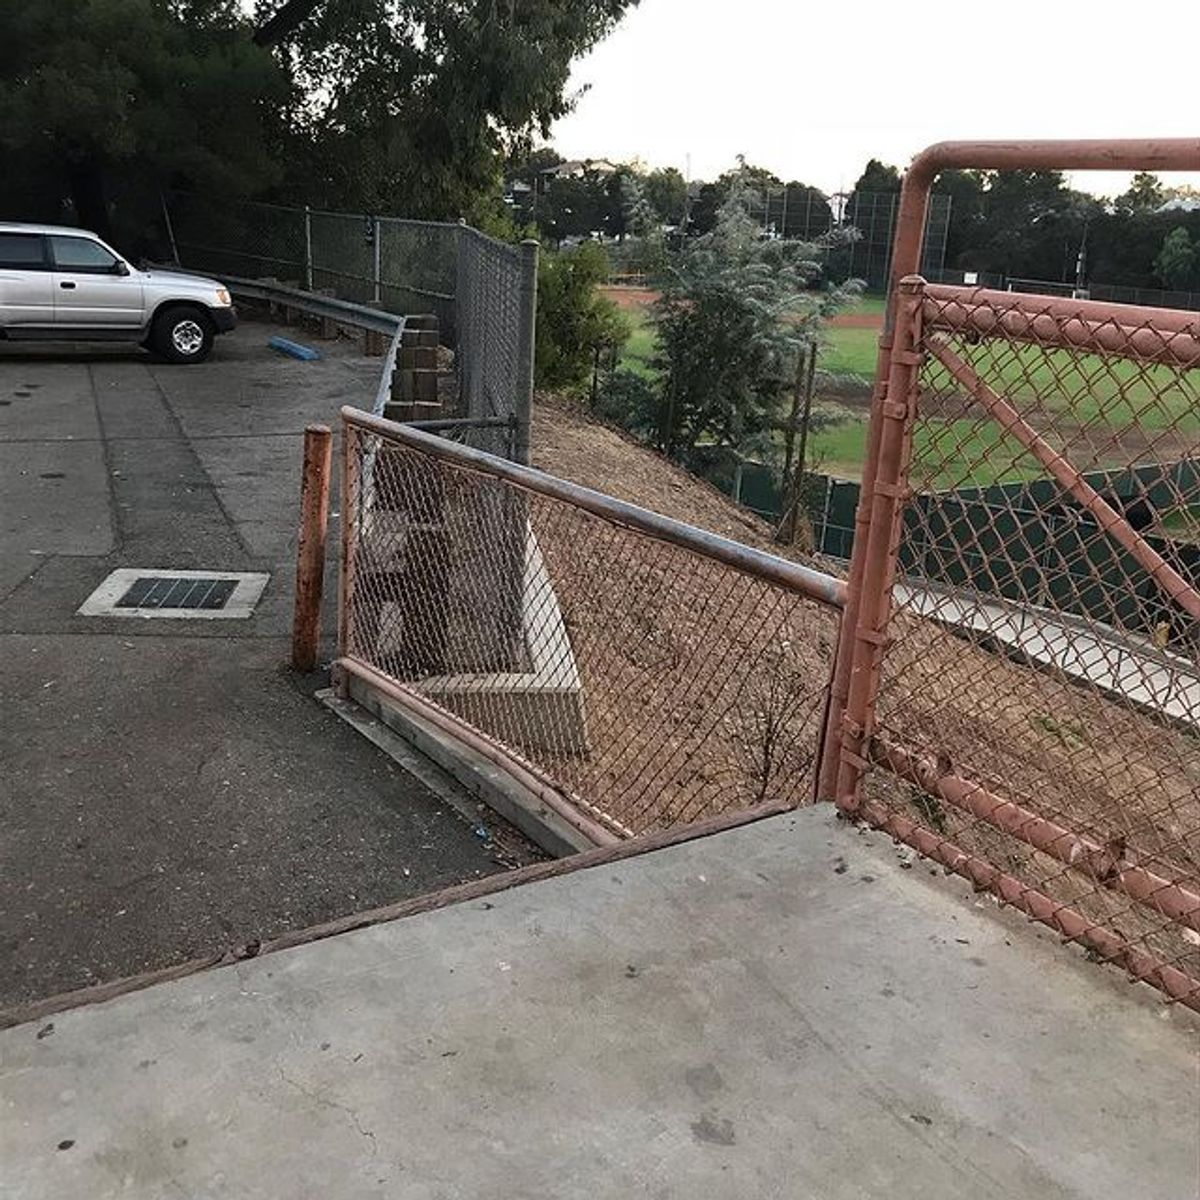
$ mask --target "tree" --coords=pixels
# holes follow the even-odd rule
[[[817,188],[798,181],[788,181],[783,192],[783,202],[779,207],[779,229],[784,237],[808,239],[819,237],[829,231],[834,223],[833,212],[825,195]]]
[[[776,210],[782,197],[783,184],[779,177],[765,168],[748,163],[743,155],[737,155],[736,166],[724,172],[713,182],[699,185],[690,213],[688,233],[701,234],[712,232],[716,227],[719,210],[735,189],[740,189],[748,212],[757,216],[760,228],[767,224],[770,207],[770,197],[774,194]]]
[[[1073,277],[1076,253],[1082,234],[1082,218],[1072,207],[1076,196],[1066,186],[1061,172],[1016,170],[987,173],[979,240],[968,255],[961,255],[959,265],[1007,275],[1059,280]]]
[[[572,250],[559,253],[543,253],[539,260],[538,283],[538,313],[535,338],[535,376],[539,386],[548,388],[577,389],[583,385],[599,350],[607,346],[620,346],[629,335],[628,322],[612,302],[598,294],[597,285],[605,281],[609,272],[607,257],[602,246],[594,242],[585,242]]]
[[[879,160],[871,158],[851,191],[858,193],[874,193],[899,192],[901,184],[901,174],[898,168],[883,163]]]
[[[986,182],[985,173],[978,171],[946,170],[938,176],[935,186],[936,192],[950,196],[950,205],[945,254],[945,261],[953,267],[961,266],[960,258],[979,242],[984,219]]]
[[[858,230],[865,244],[864,260],[869,267],[872,257],[881,263],[886,255],[886,247],[890,244],[894,214],[897,207],[901,179],[898,169],[871,158],[847,200],[843,213],[843,223]],[[851,273],[856,255],[840,255],[834,268],[839,275]]]
[[[1133,177],[1129,189],[1116,198],[1115,205],[1118,211],[1131,212],[1150,211],[1159,208],[1166,198],[1164,187],[1156,175],[1145,172],[1138,172]]]
[[[723,201],[722,189],[716,183],[702,183],[694,188],[694,195],[689,213],[689,221],[686,233],[700,235],[711,233],[715,229],[719,210]]]
[[[645,178],[643,185],[646,199],[656,214],[660,223],[681,226],[687,206],[687,184],[681,172],[672,167],[653,170]]]
[[[282,4],[261,4],[258,39],[274,46],[280,61],[288,66],[300,99],[289,114],[295,131],[290,188],[317,201],[445,219],[459,216],[477,195],[497,187],[505,153],[548,133],[551,123],[568,112],[573,100],[565,93],[571,62],[605,35],[634,0],[525,0],[501,5],[492,0],[324,0],[287,0]]]
[[[209,190],[223,196],[249,194],[270,184],[278,176],[276,145],[282,110],[291,96],[287,79],[268,53],[251,42],[251,27],[237,4],[216,0],[61,0],[49,3],[0,2],[0,39],[6,50],[0,61],[0,146],[10,162],[21,162],[25,174],[42,179],[41,205],[48,209],[69,194],[77,220],[103,234],[108,232],[111,182],[139,177]]]
[[[611,211],[615,201],[606,193],[606,178],[589,169],[578,177],[562,176],[547,182],[544,194],[539,197],[537,223],[545,236],[558,244],[568,237],[588,237],[594,232],[604,231],[611,223]]]
[[[1198,260],[1197,247],[1192,241],[1186,228],[1176,227],[1164,239],[1159,253],[1155,260],[1155,270],[1165,287],[1176,290],[1184,290],[1190,287],[1194,279]]]
[[[796,374],[798,358],[819,334],[820,322],[846,293],[815,293],[808,288],[818,274],[826,242],[762,241],[758,224],[750,214],[746,187],[735,183],[711,233],[687,242],[674,271],[668,276],[653,314],[660,347],[657,364],[662,372],[663,386],[657,442],[666,453],[688,459],[699,446],[745,448],[768,437],[782,419],[785,397]]]

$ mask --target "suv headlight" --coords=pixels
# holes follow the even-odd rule
[[[218,306],[231,306],[232,302],[231,293],[224,287],[216,289],[216,298]]]

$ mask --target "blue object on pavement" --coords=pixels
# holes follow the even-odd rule
[[[277,335],[271,337],[268,342],[269,346],[302,361],[315,361],[321,358],[320,352],[315,349]]]

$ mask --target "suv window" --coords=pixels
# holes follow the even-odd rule
[[[56,266],[62,269],[93,273],[108,273],[112,271],[118,260],[107,248],[92,240],[78,237],[52,235],[49,239]]]
[[[35,234],[17,234],[0,232],[0,268],[41,269],[45,266],[44,250],[42,236]]]

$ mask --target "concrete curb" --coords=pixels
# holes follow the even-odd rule
[[[557,858],[596,848],[594,843],[501,768],[415,714],[387,701],[363,682],[349,678],[350,701],[339,699],[331,688],[315,693],[322,703],[409,771],[414,748],[451,776],[471,795],[504,818],[542,849]]]

